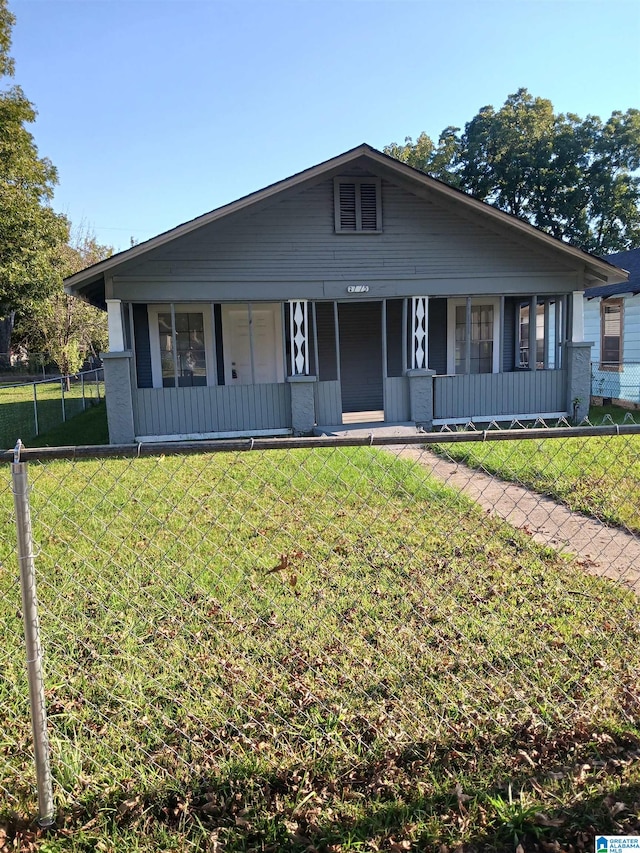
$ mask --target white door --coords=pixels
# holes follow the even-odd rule
[[[222,305],[223,340],[226,384],[256,384],[284,382],[282,339],[281,308],[279,304],[252,304],[251,316],[247,305]]]

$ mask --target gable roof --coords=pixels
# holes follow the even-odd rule
[[[255,206],[282,193],[337,173],[357,160],[364,159],[385,172],[421,187],[477,213],[499,225],[505,226],[537,242],[542,248],[546,247],[563,253],[568,261],[584,265],[587,275],[595,281],[620,281],[626,275],[611,262],[582,251],[543,232],[526,222],[391,157],[365,143],[344,153],[191,220],[146,241],[97,263],[65,279],[65,289],[69,294],[81,296],[91,302],[104,306],[105,275],[114,272],[118,267],[204,226]]]
[[[632,250],[615,253],[607,256],[608,261],[625,270],[629,273],[628,281],[620,283],[593,287],[589,289],[586,295],[588,299],[600,297],[605,298],[627,293],[635,295],[640,292],[640,247]]]

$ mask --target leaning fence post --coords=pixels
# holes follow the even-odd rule
[[[40,639],[31,521],[28,488],[27,462],[19,462],[22,443],[19,439],[15,448],[14,461],[11,465],[17,535],[18,556],[21,584],[23,621],[28,675],[31,716],[36,768],[39,815],[39,826],[44,827],[53,825],[55,812],[50,764],[49,746]]]

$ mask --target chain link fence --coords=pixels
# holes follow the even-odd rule
[[[591,367],[591,396],[600,402],[605,401],[633,409],[640,409],[640,362],[626,362],[619,365],[602,366],[597,362],[592,362]]]
[[[23,450],[18,462],[7,452],[0,485],[4,525],[0,560],[0,850],[341,850],[532,851],[592,850],[595,833],[640,834],[640,426],[629,423],[600,427],[447,432],[404,439],[283,439],[115,448]],[[29,603],[31,565],[39,599],[39,630]],[[32,527],[33,546],[23,543],[16,561],[16,522],[23,538]],[[47,766],[33,765],[34,737]]]
[[[30,383],[0,385],[0,446],[6,447],[13,446],[18,438],[27,440],[46,432],[86,410],[90,406],[98,404],[104,397],[104,379],[103,368],[97,369]]]

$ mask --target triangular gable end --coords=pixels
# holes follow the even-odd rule
[[[118,275],[119,271],[156,254],[157,250],[211,225],[233,220],[240,214],[259,211],[263,206],[333,177],[371,174],[394,182],[420,197],[431,196],[442,204],[456,209],[461,215],[482,220],[485,227],[502,232],[507,228],[512,239],[537,247],[539,251],[561,256],[566,264],[575,268],[579,264],[585,271],[585,280],[599,283],[625,280],[624,273],[611,264],[565,244],[522,221],[388,156],[368,145],[363,144],[345,153],[187,222],[88,268],[66,279],[64,288],[71,294],[80,296],[96,304],[104,304],[106,276]]]

